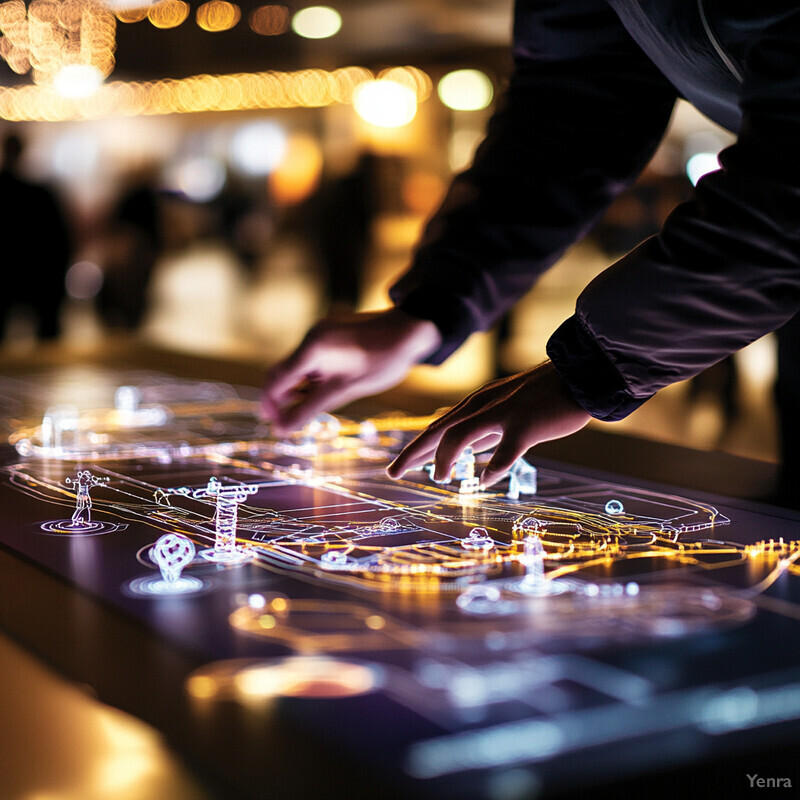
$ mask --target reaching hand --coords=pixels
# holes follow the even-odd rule
[[[497,446],[480,479],[483,486],[489,486],[508,472],[516,460],[537,443],[563,437],[583,428],[591,417],[570,395],[549,360],[534,369],[483,386],[433,423],[406,447],[388,468],[389,477],[400,478],[405,472],[435,460],[434,480],[444,480],[450,476],[453,465],[466,446],[470,445],[477,451]]]
[[[303,426],[320,412],[334,409],[355,399],[385,390],[401,381],[411,366],[433,352],[440,342],[440,333],[432,322],[411,317],[398,308],[385,311],[324,320],[314,326],[294,353],[267,373],[262,395],[262,408],[265,418],[273,422],[275,433],[286,434]]]

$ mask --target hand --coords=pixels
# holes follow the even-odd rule
[[[440,333],[432,322],[415,318],[398,309],[323,320],[314,326],[294,353],[267,373],[262,395],[262,409],[264,417],[272,422],[276,433],[284,435],[303,426],[320,412],[334,409],[355,399],[385,390],[401,381],[411,366],[423,359],[440,345]]]
[[[468,444],[476,451],[497,447],[480,478],[481,486],[490,486],[508,472],[516,460],[531,447],[541,442],[563,437],[584,428],[591,416],[572,398],[552,364],[548,361],[532,370],[489,383],[472,394],[433,423],[404,449],[387,470],[390,477],[396,478],[433,460],[435,464],[434,479],[439,481],[447,479],[456,460]]]

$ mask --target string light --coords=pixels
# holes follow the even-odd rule
[[[238,25],[241,15],[240,7],[225,0],[210,0],[199,7],[196,12],[196,20],[199,27],[210,32],[218,32],[228,30]]]
[[[91,73],[99,74],[101,81],[113,70],[116,41],[116,18],[112,12],[96,0],[32,0],[27,10],[22,0],[10,0],[0,4],[0,54],[15,73],[24,74],[30,71],[35,84],[49,84],[67,68],[76,74],[81,68],[86,76]]]
[[[189,4],[180,0],[163,0],[151,6],[148,10],[147,17],[150,21],[152,25],[160,29],[168,29],[176,27],[183,23],[187,19],[190,9]]]
[[[290,22],[290,13],[288,8],[283,5],[264,5],[253,10],[250,15],[248,22],[251,30],[260,35],[269,36],[284,34],[289,28]]]
[[[310,108],[352,103],[355,89],[368,82],[384,83],[364,67],[346,67],[332,71],[317,69],[292,72],[239,73],[226,75],[200,75],[182,79],[168,79],[150,82],[112,82],[104,85],[88,98],[62,98],[51,86],[0,87],[0,118],[12,121],[58,121],[101,118],[111,116],[163,115],[177,113],[289,108]],[[425,88],[431,82],[424,73],[409,67],[398,67],[392,73],[393,79],[387,82],[393,87],[406,89],[411,94],[409,83],[414,82],[423,94],[416,99],[423,101]]]

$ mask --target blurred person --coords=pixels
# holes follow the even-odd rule
[[[353,169],[324,183],[319,192],[317,234],[320,253],[327,280],[328,295],[332,312],[354,311],[360,299],[367,258],[372,244],[372,228],[379,201],[377,189],[379,159],[373,154],[365,152],[359,158]]]
[[[49,187],[32,182],[23,176],[20,169],[25,147],[24,139],[11,133],[2,142],[3,165],[0,174],[0,224],[4,249],[5,271],[5,289],[0,300],[0,331],[5,330],[12,310],[19,306],[30,308],[36,316],[36,333],[41,340],[54,340],[60,333],[60,309],[65,296],[65,276],[72,250],[71,236],[66,217],[57,196]]]
[[[134,330],[139,327],[146,309],[150,281],[156,262],[164,247],[164,241],[160,193],[157,187],[157,176],[155,170],[147,169],[133,177],[128,188],[122,194],[111,214],[108,231],[103,284],[98,297],[98,310],[104,323],[109,327]]]
[[[631,184],[653,155],[679,94],[738,137],[720,156],[721,168],[700,179],[690,200],[677,206],[659,231],[595,278],[579,296],[575,313],[550,336],[545,364],[483,386],[422,432],[388,469],[393,478],[434,459],[436,479],[443,478],[465,446],[496,448],[480,479],[485,486],[495,482],[530,446],[580,430],[590,419],[621,420],[665,386],[690,377],[794,318],[800,308],[800,164],[795,153],[800,134],[800,7],[775,0],[757,5],[674,0],[643,5],[612,0],[517,1],[514,31],[515,70],[502,108],[495,114],[471,168],[456,178],[440,210],[429,223],[411,266],[390,291],[395,307],[383,312],[324,321],[312,329],[297,352],[268,372],[263,395],[263,410],[279,432],[298,427],[319,412],[395,385],[415,362],[440,363],[473,331],[486,329],[575,241],[582,238],[622,189]],[[781,378],[784,413],[795,414],[800,391],[796,350]],[[797,452],[797,442],[784,442],[785,451]]]

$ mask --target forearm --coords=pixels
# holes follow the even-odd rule
[[[690,377],[791,319],[800,309],[800,171],[794,150],[800,137],[800,21],[790,19],[774,39],[753,47],[748,60],[749,71],[741,94],[745,121],[736,144],[721,155],[722,169],[699,181],[693,201],[679,207],[669,218],[663,230],[598,277],[579,298],[575,315],[552,337],[547,351],[576,398],[595,418],[620,419],[662,387]]]
[[[444,359],[473,331],[489,328],[571,244],[582,237],[614,198],[644,167],[661,137],[674,103],[674,91],[642,54],[604,3],[589,0],[565,4],[561,15],[541,8],[546,4],[520,4],[516,27],[516,69],[502,109],[492,119],[485,143],[479,148],[473,167],[456,179],[441,209],[429,224],[411,268],[390,291],[394,302],[414,316],[435,321],[443,337],[442,345],[430,360],[435,364]]]

